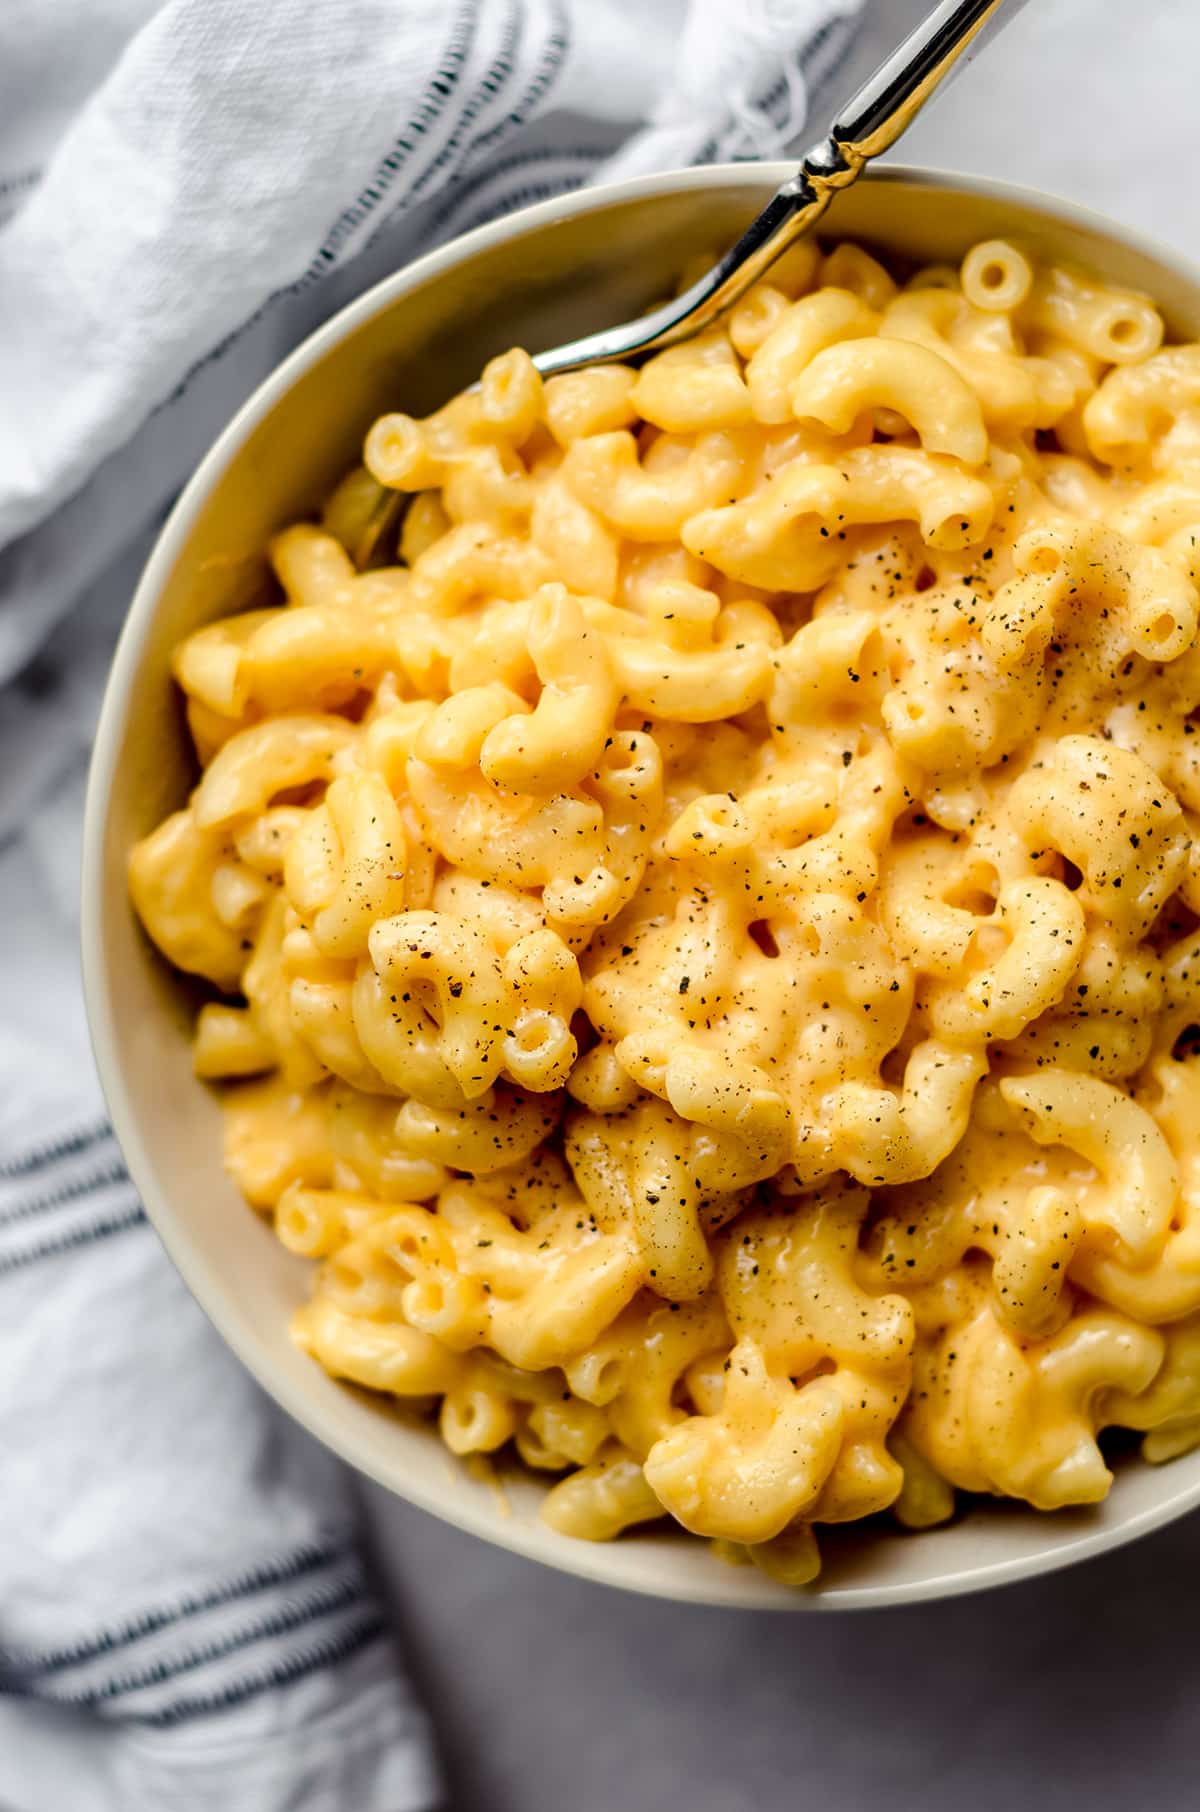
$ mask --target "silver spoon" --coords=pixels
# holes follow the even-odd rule
[[[795,176],[785,182],[735,244],[713,268],[679,296],[637,320],[600,331],[535,356],[534,363],[544,376],[588,365],[639,357],[695,336],[743,294],[790,244],[812,229],[837,192],[852,184],[870,160],[893,145],[965,52],[974,55],[980,34],[1003,6],[1006,23],[1026,0],[942,0],[841,109],[826,138],[806,153]]]

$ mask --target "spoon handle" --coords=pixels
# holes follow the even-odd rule
[[[1008,20],[1026,0],[943,0],[875,71],[838,114],[827,137],[806,153],[795,175],[779,189],[733,247],[688,290],[647,315],[538,355],[534,362],[543,375],[643,355],[694,336],[744,293],[791,243],[812,228],[837,192],[853,183],[869,160],[892,146],[969,47],[977,48],[979,35],[1003,6]]]

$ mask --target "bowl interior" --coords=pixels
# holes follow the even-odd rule
[[[415,1503],[479,1535],[579,1574],[646,1592],[703,1602],[798,1609],[859,1607],[944,1595],[1062,1565],[1151,1528],[1200,1501],[1200,1451],[1160,1471],[1123,1459],[1110,1499],[1100,1508],[1048,1517],[1018,1506],[981,1506],[945,1529],[904,1537],[889,1523],[827,1533],[820,1586],[802,1595],[716,1561],[702,1543],[653,1532],[597,1547],[560,1537],[537,1521],[540,1485],[506,1473],[501,1491],[448,1455],[433,1432],[365,1393],[334,1383],[288,1341],[288,1317],[306,1294],[307,1263],[288,1255],[223,1174],[217,1100],[192,1078],[187,1034],[193,1003],[138,930],[126,898],[125,861],[129,845],[183,800],[194,776],[167,662],[173,644],[199,624],[250,604],[266,578],[261,549],[271,532],[311,510],[357,455],[366,426],[384,409],[426,412],[475,376],[483,359],[518,342],[535,351],[632,314],[666,291],[689,256],[728,244],[790,168],[760,164],[677,174],[545,204],[430,255],[347,308],[285,362],[232,423],[183,495],[147,568],[119,648],[97,738],[88,806],[84,885],[85,980],[99,1068],[130,1170],[162,1238],[203,1307],[262,1384],[318,1437],[366,1473]],[[1200,336],[1200,280],[1152,249],[1110,236],[1102,221],[1013,190],[900,170],[870,177],[837,199],[827,229],[918,263],[958,258],[973,240],[1011,234],[1158,297],[1175,335]]]

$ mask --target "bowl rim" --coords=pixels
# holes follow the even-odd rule
[[[423,283],[493,245],[562,219],[628,200],[755,184],[778,186],[795,174],[791,160],[758,160],[663,171],[567,192],[488,222],[405,264],[352,299],[309,334],[256,386],[218,435],[177,497],[154,542],[125,617],[106,683],[89,766],[82,842],[80,935],[84,997],[93,1054],[116,1139],[153,1228],[189,1291],[218,1333],[264,1391],[322,1446],[396,1497],[468,1534],[566,1574],[653,1598],[731,1609],[822,1611],[881,1609],[950,1598],[1035,1578],[1123,1546],[1200,1506],[1200,1478],[1113,1526],[1102,1526],[1041,1552],[956,1568],[931,1580],[838,1586],[824,1592],[739,1600],[678,1580],[615,1579],[604,1557],[610,1545],[578,1541],[567,1550],[539,1530],[418,1482],[403,1489],[298,1385],[294,1385],[237,1327],[224,1291],[207,1276],[141,1142],[140,1117],[120,1060],[114,997],[104,956],[103,910],[107,821],[126,718],[146,638],[165,584],[214,485],[256,427],[299,378],[353,330]],[[1200,292],[1200,269],[1188,257],[1117,221],[1049,191],[933,166],[891,164],[866,171],[861,181],[952,190],[965,197],[1011,203],[1128,247],[1177,274]]]

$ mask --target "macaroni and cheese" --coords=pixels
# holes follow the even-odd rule
[[[817,1526],[892,1510],[910,1528],[946,1520],[959,1492],[1009,1495],[1045,1510],[1102,1499],[1112,1479],[1098,1436],[1112,1424],[1143,1432],[1151,1461],[1200,1441],[1200,346],[1167,345],[1153,304],[995,241],[901,281],[860,247],[798,245],[713,329],[644,363],[543,378],[521,350],[491,361],[479,387],[424,419],[384,414],[320,521],[285,527],[269,548],[278,594],[188,637],[174,660],[203,774],[189,801],[131,852],[131,894],[147,930],[169,961],[213,984],[196,1024],[195,1071],[225,1087],[228,1168],[288,1248],[317,1262],[294,1336],[331,1374],[434,1412],[454,1453],[515,1452],[551,1479],[543,1514],[556,1529],[596,1540],[665,1516],[790,1583],[815,1577]]]

